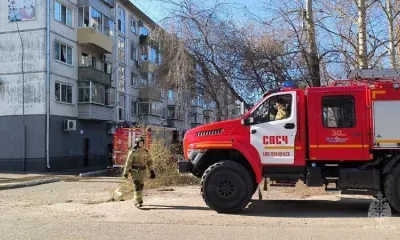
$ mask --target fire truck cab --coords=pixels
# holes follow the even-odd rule
[[[264,178],[264,190],[269,186],[284,186],[295,187],[299,179],[310,187],[324,187],[328,191],[339,191],[343,194],[374,195],[381,193],[386,197],[393,210],[400,211],[400,117],[400,81],[396,81],[400,74],[395,70],[360,70],[350,72],[349,80],[339,80],[335,86],[323,87],[311,87],[304,90],[295,88],[280,88],[267,92],[259,102],[240,118],[201,126],[188,131],[184,138],[185,161],[179,161],[179,171],[183,173],[189,172],[201,179],[201,193],[206,204],[217,212],[224,213],[240,212],[245,207]]]

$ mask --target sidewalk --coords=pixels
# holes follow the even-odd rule
[[[2,190],[18,188],[56,182],[64,180],[75,180],[82,177],[87,177],[104,176],[110,173],[110,169],[103,167],[91,167],[89,168],[75,169],[69,170],[52,172],[36,173],[26,173],[22,172],[8,173],[0,173],[0,190]]]

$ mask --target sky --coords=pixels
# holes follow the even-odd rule
[[[163,3],[159,0],[129,0],[142,11],[155,21],[155,22],[160,23],[160,19],[161,20],[167,16],[170,11],[170,6],[167,4]],[[250,11],[255,12],[257,12],[257,9],[260,9],[260,1],[252,0],[227,0],[224,2],[235,3],[241,5],[243,5],[250,9]],[[244,11],[236,11],[238,12],[234,12],[235,16],[240,17],[242,12]],[[213,1],[209,0],[203,0],[203,2],[210,3],[214,2]]]

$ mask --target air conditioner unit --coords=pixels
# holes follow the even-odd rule
[[[63,129],[65,131],[75,131],[76,129],[76,120],[64,120],[64,124]]]

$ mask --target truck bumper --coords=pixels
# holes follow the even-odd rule
[[[181,173],[191,173],[191,172],[193,168],[193,163],[189,160],[179,160],[178,163],[178,172]]]

